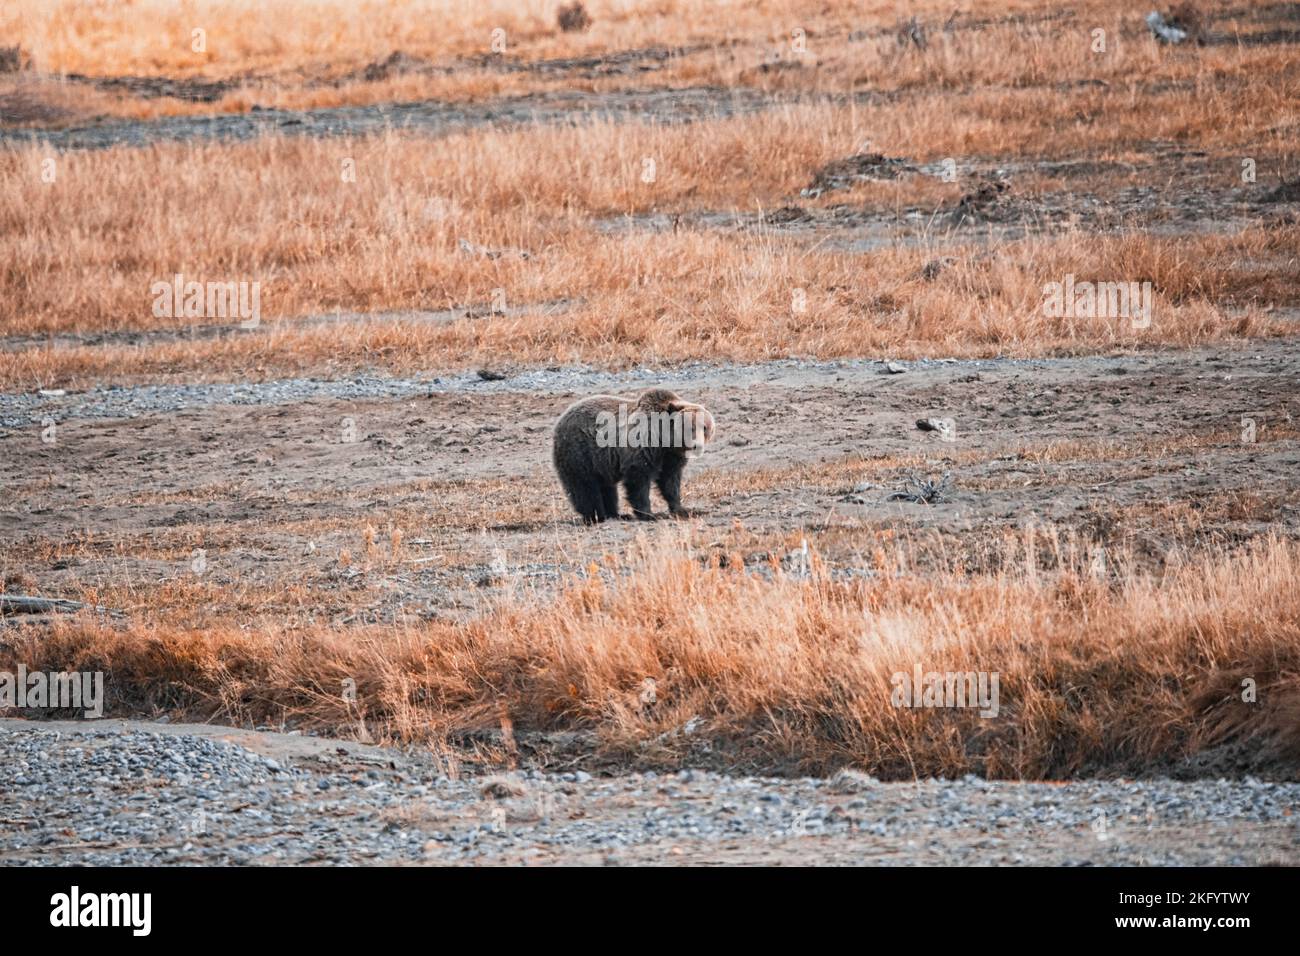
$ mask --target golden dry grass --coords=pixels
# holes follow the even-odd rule
[[[585,4],[594,19],[590,30],[565,34],[557,28],[555,13],[563,0],[406,0],[397,4],[375,0],[282,0],[273,4],[248,0],[139,0],[87,3],[82,0],[18,0],[0,18],[0,43],[22,43],[38,70],[115,75],[221,75],[318,67],[323,63],[365,63],[399,49],[417,57],[442,58],[492,52],[493,30],[503,30],[504,52],[529,59],[577,55],[654,45],[720,44],[740,35],[787,47],[793,29],[804,29],[815,52],[819,38],[841,36],[861,27],[896,23],[900,10],[892,0],[833,4],[802,0],[592,0]],[[948,17],[952,6],[936,0],[908,3],[907,16]],[[1041,6],[1029,0],[1002,0],[997,13],[1034,12]],[[1078,4],[1083,11],[1120,11],[1123,5],[1111,1]],[[204,50],[195,50],[194,29],[204,30]]]
[[[299,108],[430,99],[465,100],[549,90],[699,85],[807,92],[954,90],[969,86],[1019,88],[1133,81],[1164,85],[1223,77],[1294,77],[1294,60],[1282,47],[1223,44],[1193,52],[1152,43],[1136,10],[1117,0],[1091,0],[1058,11],[1033,2],[1004,2],[962,15],[947,4],[769,2],[715,3],[696,0],[590,3],[594,21],[589,31],[563,34],[555,25],[556,2],[413,1],[404,3],[286,2],[260,4],[237,0],[177,4],[149,2],[99,4],[19,0],[0,21],[0,42],[21,45],[38,76],[75,73],[105,76],[229,79],[237,84],[210,104],[165,96],[94,95],[84,104],[44,80],[31,94],[64,103],[71,110],[137,117],[246,110],[253,106]],[[549,60],[609,57],[650,47],[675,53],[650,72],[584,69],[581,65],[537,67]],[[1255,33],[1285,14],[1267,9],[1214,11],[1214,29],[1226,35]],[[396,50],[414,59],[417,71],[367,78],[364,70]],[[926,30],[926,46],[899,43],[898,25],[914,15]],[[204,51],[194,51],[193,29],[206,30]],[[1105,51],[1094,50],[1093,30],[1106,30]],[[804,52],[795,52],[793,37],[803,30]],[[493,46],[495,29],[503,31],[504,48]]]
[[[528,307],[519,313],[429,322],[398,317],[307,325],[276,324],[249,334],[128,345],[32,347],[0,353],[0,388],[20,389],[145,381],[260,379],[313,372],[334,375],[360,370],[405,373],[506,362],[541,363],[593,362],[613,366],[688,360],[759,360],[784,357],[1028,356],[1077,353],[1156,344],[1196,344],[1234,337],[1285,333],[1258,310],[1224,311],[1199,289],[1240,280],[1230,263],[1217,273],[1196,256],[1217,241],[1129,237],[1100,241],[1082,235],[1013,244],[994,260],[968,261],[935,284],[919,278],[925,257],[916,252],[857,255],[808,254],[784,241],[750,246],[706,234],[664,238],[648,249],[638,240],[611,241],[587,251],[551,249],[548,266],[488,266],[489,276],[468,279],[482,288],[466,298],[479,302],[506,281],[540,279],[546,292],[583,292],[583,301],[562,312]],[[1155,271],[1135,273],[1156,286],[1155,319],[1148,329],[1135,329],[1125,320],[1052,319],[1042,313],[1042,283],[1058,276],[1128,276],[1138,263]],[[382,278],[397,292],[415,292],[416,274],[404,287],[393,273]],[[355,274],[333,276],[334,295],[344,297]],[[1243,243],[1268,244],[1284,234],[1243,237]],[[806,308],[791,308],[796,289],[804,290]],[[635,284],[617,280],[633,268]],[[318,307],[338,305],[331,294]]]
[[[362,629],[211,626],[184,631],[137,623],[123,630],[80,620],[39,634],[8,636],[0,662],[104,671],[113,707],[165,707],[215,719],[270,721],[347,732],[362,724],[374,738],[442,743],[497,728],[504,713],[517,732],[571,730],[588,731],[604,753],[671,765],[692,747],[681,727],[698,717],[696,733],[735,760],[813,772],[851,764],[888,777],[976,772],[995,777],[1043,778],[1156,765],[1226,741],[1289,746],[1300,695],[1300,600],[1291,584],[1300,569],[1300,546],[1266,538],[1232,555],[1207,553],[1156,578],[1126,569],[1122,556],[1110,555],[1106,573],[1095,575],[1089,554],[1055,538],[1053,565],[1024,557],[1039,547],[1030,538],[1005,540],[1008,570],[998,574],[913,573],[904,552],[878,553],[873,578],[833,581],[814,559],[811,577],[704,563],[668,531],[621,567],[588,570],[548,604],[514,597],[469,623]],[[923,670],[999,673],[1000,716],[986,719],[967,709],[901,709],[890,704],[891,674]],[[1257,683],[1258,702],[1242,702],[1244,679]],[[340,692],[349,678],[357,683],[355,703]],[[642,699],[647,678],[655,683],[654,703]]]
[[[188,279],[261,282],[264,329],[225,337],[21,348],[0,354],[2,387],[79,385],[91,380],[246,372],[254,377],[301,372],[460,366],[485,360],[610,362],[803,355],[1037,354],[1155,342],[1189,343],[1270,330],[1249,305],[1287,304],[1294,296],[1295,230],[1262,225],[1228,236],[1093,235],[1084,230],[1002,244],[993,256],[977,245],[944,246],[961,261],[929,282],[921,271],[943,239],[858,254],[761,227],[652,233],[617,226],[618,216],[723,208],[750,214],[788,202],[825,162],[852,153],[876,114],[823,105],[684,127],[596,124],[575,128],[469,132],[431,141],[392,135],[363,140],[265,139],[238,145],[161,146],[60,156],[56,184],[40,183],[41,149],[0,155],[0,177],[25,184],[0,198],[0,335],[188,327],[188,319],[153,317],[151,286],[180,272]],[[1153,282],[1158,315],[1142,332],[1114,322],[1069,322],[1041,315],[1042,285],[1066,275]],[[479,317],[451,321],[381,318],[304,325],[275,321],[338,311],[447,310],[479,308]],[[948,202],[918,176],[913,203]],[[507,252],[496,259],[464,252],[460,240]],[[499,296],[522,313],[482,314]],[[656,162],[655,182],[642,182],[645,156]],[[343,181],[343,161],[355,162],[356,182]]]
[[[180,272],[190,279],[261,282],[267,326],[255,334],[189,339],[27,342],[0,354],[0,387],[83,386],[96,381],[418,370],[495,362],[636,362],[788,356],[1045,354],[1158,343],[1191,343],[1278,331],[1259,310],[1295,303],[1295,233],[1284,220],[1221,236],[1073,232],[1015,243],[969,236],[951,246],[943,214],[976,179],[947,184],[920,173],[803,201],[798,194],[822,165],[868,147],[921,162],[977,157],[1029,164],[1051,156],[1112,164],[1088,182],[1103,202],[1119,187],[1183,172],[1160,157],[1160,143],[1193,143],[1221,156],[1222,178],[1202,169],[1188,190],[1236,188],[1238,152],[1259,158],[1265,178],[1284,176],[1292,164],[1300,73],[1285,44],[1167,50],[1151,42],[1126,6],[1103,0],[1048,12],[1031,3],[1003,2],[978,21],[933,2],[908,6],[929,28],[925,49],[898,44],[896,4],[735,3],[720,19],[699,1],[593,4],[590,32],[558,34],[552,4],[250,4],[225,0],[176,6],[143,3],[18,5],[0,24],[0,39],[22,43],[39,69],[213,77],[277,68],[266,89],[283,105],[584,88],[640,83],[639,74],[591,79],[515,70],[456,92],[454,73],[312,86],[327,47],[333,78],[394,48],[431,59],[469,56],[501,25],[519,58],[606,53],[654,44],[704,47],[653,73],[647,82],[747,85],[806,93],[865,89],[888,94],[866,103],[794,102],[747,116],[674,126],[640,123],[464,132],[432,140],[393,135],[356,140],[266,139],[244,144],[189,144],[54,155],[37,146],[0,155],[0,180],[18,185],[0,198],[0,336],[182,328],[187,320],[151,316],[149,286]],[[867,254],[839,251],[820,234],[708,227],[662,235],[621,217],[719,212],[749,218],[792,201],[883,217],[917,211],[929,223],[919,244]],[[1141,334],[1113,323],[1064,323],[1036,314],[1041,286],[1066,274],[1154,282],[1160,319]],[[323,313],[470,309],[473,319],[286,322]],[[1015,175],[1014,196],[1026,206],[1079,185],[1026,170]],[[788,69],[756,70],[788,43],[792,23],[806,31],[812,53]],[[98,110],[106,93],[59,88],[47,105],[65,110],[83,95]],[[1276,12],[1221,17],[1216,30],[1260,29]],[[209,23],[209,52],[197,57],[182,41],[195,21]],[[962,261],[929,283],[920,270],[941,249]],[[530,253],[530,258],[466,255],[459,243]],[[239,103],[191,104],[194,109],[246,109],[254,100],[238,89]],[[1105,54],[1092,50],[1092,24],[1109,30]],[[57,181],[43,183],[41,163],[54,159]],[[343,181],[343,162],[355,162],[356,182]],[[647,158],[656,163],[653,183],[641,180]],[[510,314],[484,314],[503,297]]]

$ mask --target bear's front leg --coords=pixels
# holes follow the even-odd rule
[[[650,491],[651,481],[650,476],[640,472],[634,472],[623,479],[628,501],[633,513],[637,520],[656,520],[657,516],[653,514],[650,498]]]
[[[678,518],[688,518],[695,515],[694,510],[684,507],[681,503],[681,484],[685,461],[666,463],[662,472],[656,480],[656,485],[668,506],[670,514]]]

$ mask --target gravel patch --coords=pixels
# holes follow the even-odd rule
[[[61,722],[58,729],[9,719],[0,724],[0,754],[11,780],[0,797],[0,851],[10,865],[292,864],[765,863],[1240,865],[1298,862],[1300,784],[1254,781],[1085,781],[1062,784],[988,782],[977,778],[885,784],[852,772],[829,779],[779,779],[688,770],[670,774],[518,771],[503,775],[450,777],[431,755],[277,734],[227,731],[239,743],[218,739],[223,730],[116,721],[110,726]]]
[[[334,380],[307,378],[262,382],[115,386],[103,386],[67,394],[0,393],[0,428],[18,428],[40,423],[47,416],[59,421],[84,418],[130,418],[213,405],[281,405],[321,399],[365,400],[406,398],[437,393],[527,392],[548,394],[626,392],[653,385],[683,389],[706,387],[746,388],[756,385],[827,387],[846,381],[884,384],[887,362],[879,359],[824,361],[789,359],[758,363],[721,364],[691,361],[667,368],[641,367],[615,373],[584,365],[509,371],[499,380],[486,380],[476,372],[435,373],[409,378],[373,375]],[[1300,351],[1300,339],[1269,342],[1267,353],[1226,352],[1222,347],[1174,352],[1154,351],[1131,355],[1022,359],[919,359],[905,362],[906,373],[887,377],[893,381],[912,381],[920,374],[956,378],[985,371],[1087,370],[1097,372],[1155,371],[1187,367],[1187,363],[1207,363],[1207,375],[1219,369],[1252,374],[1288,373],[1293,356]]]

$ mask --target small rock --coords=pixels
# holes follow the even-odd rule
[[[521,796],[526,793],[526,788],[519,780],[506,776],[493,776],[484,780],[480,787],[480,792],[484,797],[498,800]]]
[[[1157,11],[1152,11],[1146,16],[1145,21],[1154,37],[1161,42],[1171,44],[1180,44],[1188,38],[1188,32],[1166,21],[1164,17]]]
[[[843,768],[829,781],[828,788],[831,792],[843,794],[857,793],[877,786],[880,782],[870,775],[850,768]]]
[[[918,420],[915,424],[918,430],[937,433],[941,439],[950,440],[956,435],[956,428],[955,421],[950,418],[931,418]]]

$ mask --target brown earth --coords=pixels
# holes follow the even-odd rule
[[[1300,532],[1300,440],[1295,425],[1300,343],[1285,338],[1220,349],[1055,360],[926,362],[889,375],[880,363],[789,363],[665,371],[659,380],[715,411],[720,429],[716,445],[687,472],[687,501],[706,511],[691,527],[705,538],[727,536],[760,565],[772,550],[813,536],[827,561],[851,574],[882,534],[897,535],[923,550],[956,548],[976,559],[982,543],[1035,522],[1060,525],[1108,547],[1130,549],[1158,567],[1180,548],[1239,543],[1263,534]],[[49,594],[112,593],[124,601],[190,578],[194,549],[204,549],[204,582],[234,588],[309,585],[317,614],[360,620],[466,613],[503,588],[549,585],[607,551],[621,551],[647,529],[630,521],[584,530],[567,508],[549,465],[549,427],[576,394],[600,391],[634,392],[656,380],[645,371],[623,377],[581,372],[513,387],[509,377],[400,399],[314,399],[276,404],[203,405],[121,419],[76,418],[79,395],[59,399],[57,441],[46,445],[36,423],[0,434],[0,481],[11,493],[0,515],[0,570]],[[913,475],[936,479],[951,475],[943,501],[931,505],[885,500]],[[916,428],[918,419],[951,417],[957,425],[954,440]],[[1253,442],[1243,439],[1244,417],[1256,422]]]

